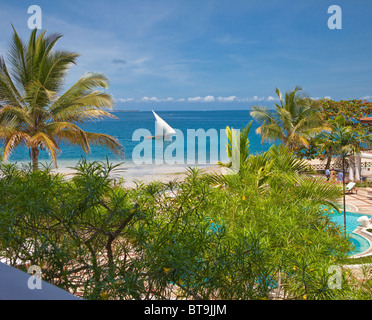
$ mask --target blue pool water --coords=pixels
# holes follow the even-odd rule
[[[354,251],[350,252],[350,255],[353,255],[364,252],[365,251],[370,247],[369,242],[363,237],[357,234],[353,233],[352,232],[351,237],[349,240],[355,247]]]
[[[369,242],[363,237],[352,232],[357,228],[359,224],[357,219],[363,215],[351,212],[346,212],[346,232],[350,237],[349,241],[355,246],[354,250],[349,255],[354,255],[366,251],[370,246]],[[342,211],[338,214],[335,210],[334,213],[330,216],[331,220],[337,224],[342,228],[344,227],[344,215]]]

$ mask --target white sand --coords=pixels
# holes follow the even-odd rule
[[[155,164],[137,165],[130,163],[121,163],[112,173],[110,178],[119,179],[124,178],[124,186],[129,187],[135,187],[136,182],[142,182],[145,184],[155,181],[168,182],[176,179],[179,180],[183,180],[187,175],[187,171],[188,167],[198,168],[203,173],[208,173],[212,172],[221,173],[223,169],[216,165],[197,165],[175,164],[167,165],[169,164]],[[52,172],[63,174],[66,178],[72,177],[76,172],[73,168],[65,166],[61,166],[57,169],[53,169]]]

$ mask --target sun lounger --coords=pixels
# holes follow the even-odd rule
[[[354,182],[349,182],[347,186],[346,184],[345,191],[345,193],[350,193],[348,194],[353,193],[351,192],[355,189],[356,191],[355,187],[356,183]]]

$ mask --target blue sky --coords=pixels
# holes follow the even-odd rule
[[[302,1],[284,0],[156,0],[149,1],[137,0],[109,1],[83,0],[6,1],[0,0],[0,53],[5,55],[12,32],[11,22],[25,40],[29,36],[27,8],[34,3],[42,8],[42,27],[50,33],[57,32],[64,34],[57,47],[80,53],[78,65],[71,68],[67,79],[66,86],[78,80],[84,73],[89,71],[102,72],[108,76],[111,82],[110,92],[116,100],[116,109],[167,110],[249,109],[254,104],[272,106],[276,98],[274,89],[278,87],[283,91],[294,89],[297,84],[310,96],[316,98],[330,97],[335,100],[348,99],[372,98],[372,2],[367,0],[306,0]],[[342,8],[342,30],[330,30],[327,25],[328,17],[328,7],[335,4]]]

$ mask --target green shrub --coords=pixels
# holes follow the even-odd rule
[[[293,299],[332,299],[343,298],[350,294],[360,297],[365,297],[344,281],[342,291],[331,290],[327,287],[328,267],[345,258],[351,246],[320,207],[340,191],[305,178],[301,181],[283,176],[274,177],[275,170],[272,165],[269,172],[244,169],[237,175],[223,177],[203,176],[195,169],[191,169],[186,180],[163,183],[139,184],[134,190],[115,185],[109,177],[116,167],[103,163],[82,161],[77,168],[77,174],[68,181],[60,175],[53,174],[47,169],[35,172],[10,165],[1,165],[0,192],[0,257],[8,259],[8,263],[26,271],[29,264],[42,267],[43,279],[88,299],[168,299],[176,297],[191,299],[268,299],[278,296]],[[282,290],[276,289],[279,282]],[[217,179],[219,188],[214,187]]]

